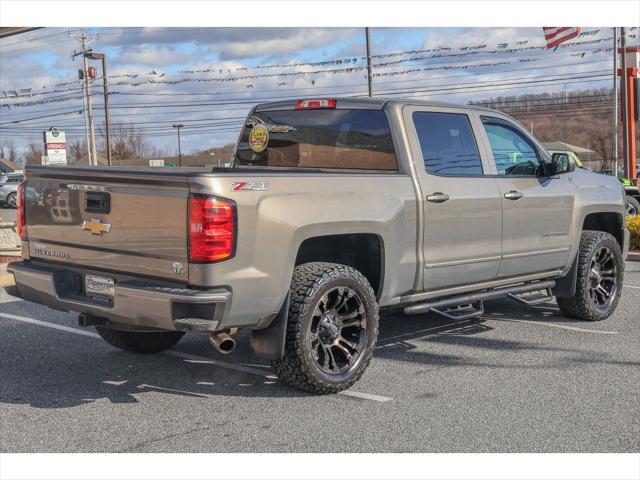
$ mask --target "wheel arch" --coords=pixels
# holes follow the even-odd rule
[[[324,262],[344,264],[352,267],[361,272],[369,282],[376,295],[376,299],[380,298],[383,290],[385,270],[385,263],[384,240],[380,235],[373,233],[345,233],[341,234],[320,235],[307,238],[300,244],[296,256],[294,267],[304,263],[315,262]]]
[[[616,239],[622,251],[624,247],[624,227],[625,223],[623,215],[616,212],[602,211],[587,214],[583,219],[581,232],[588,230],[605,232],[610,234]]]

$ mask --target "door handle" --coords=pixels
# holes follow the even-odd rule
[[[441,192],[436,192],[430,195],[427,195],[426,200],[430,202],[437,203],[442,203],[446,202],[450,198],[448,195]]]
[[[513,200],[517,200],[523,197],[523,194],[520,192],[513,190],[512,191],[505,193],[504,196],[506,199]]]

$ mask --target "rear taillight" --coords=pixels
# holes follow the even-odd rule
[[[17,188],[16,209],[16,229],[19,236],[22,240],[27,240],[27,231],[25,209],[25,182],[19,184]]]
[[[236,205],[234,201],[217,197],[197,194],[189,194],[189,261],[194,262],[214,262],[228,259],[234,256],[235,252],[237,224]]]
[[[337,103],[335,99],[313,99],[309,100],[301,100],[296,103],[295,109],[327,109],[336,108]]]

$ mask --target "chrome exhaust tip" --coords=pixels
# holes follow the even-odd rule
[[[233,337],[226,333],[222,332],[218,333],[211,333],[208,338],[210,343],[216,350],[222,354],[229,354],[234,351],[236,346],[236,342]]]

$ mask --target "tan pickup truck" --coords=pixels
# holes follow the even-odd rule
[[[231,168],[197,171],[186,169],[28,167],[27,181],[20,186],[17,213],[24,260],[10,265],[22,298],[62,310],[78,312],[81,326],[93,326],[108,343],[127,351],[154,353],[175,345],[186,331],[205,332],[219,352],[231,352],[238,329],[250,329],[253,351],[270,360],[281,381],[311,392],[332,393],[349,387],[360,378],[370,361],[376,342],[380,309],[401,309],[408,315],[434,312],[457,320],[483,315],[483,301],[506,296],[526,304],[556,298],[563,313],[581,320],[604,320],[614,311],[622,291],[624,261],[628,247],[624,193],[618,180],[576,168],[566,154],[551,155],[513,119],[496,111],[417,101],[339,98],[284,101],[259,105],[251,111],[243,127]]]

